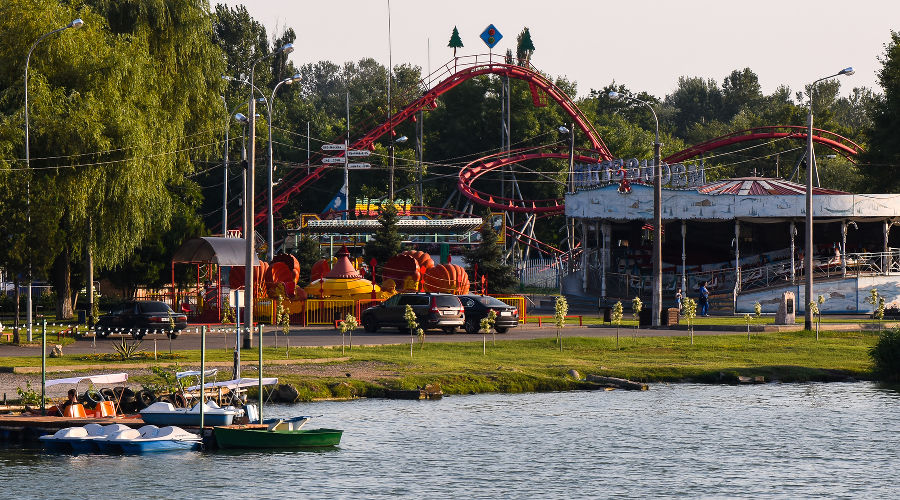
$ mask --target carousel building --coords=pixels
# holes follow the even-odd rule
[[[661,202],[663,225],[663,302],[666,307],[674,305],[676,291],[682,287],[685,296],[696,296],[698,287],[705,282],[711,291],[711,307],[722,312],[739,313],[752,312],[757,301],[765,312],[774,312],[784,291],[794,292],[800,312],[808,301],[804,295],[803,240],[806,212],[806,186],[779,179],[759,177],[743,177],[703,183],[693,188],[663,188]],[[885,300],[887,308],[900,306],[900,233],[890,229],[900,221],[900,194],[855,194],[820,188],[813,188],[813,216],[814,298],[826,298],[819,310],[834,313],[870,313],[874,306],[866,301],[874,287]],[[611,300],[629,300],[635,296],[650,297],[652,269],[653,189],[648,183],[598,182],[599,177],[581,176],[574,192],[565,195],[565,214],[573,219],[581,237],[580,271],[566,283],[566,292],[592,295]]]

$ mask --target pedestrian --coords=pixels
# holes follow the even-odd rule
[[[675,296],[677,307],[680,311],[682,307],[682,303],[683,295],[682,288],[679,287],[676,292]]]
[[[699,302],[700,304],[700,316],[709,316],[708,312],[709,304],[708,300],[709,292],[707,288],[707,282],[701,282]]]

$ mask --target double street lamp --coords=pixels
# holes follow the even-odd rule
[[[653,107],[650,103],[637,98],[631,95],[612,91],[608,95],[611,100],[628,100],[647,106],[654,116],[655,124],[654,158],[653,181],[653,190],[654,242],[652,259],[653,265],[652,288],[652,302],[651,313],[652,326],[659,326],[662,307],[662,254],[661,250],[662,232],[661,207],[661,169],[659,129],[659,123],[657,115]]]
[[[244,297],[245,307],[244,328],[247,334],[244,340],[244,347],[249,348],[252,340],[254,285],[253,267],[255,248],[253,233],[254,229],[255,202],[254,198],[255,184],[254,180],[255,168],[255,136],[256,114],[256,101],[253,97],[253,87],[256,64],[278,54],[288,55],[294,50],[293,43],[287,43],[276,51],[256,58],[251,62],[249,83],[251,87],[249,103],[249,140],[250,144],[248,172],[245,186],[246,198],[245,211],[247,219],[247,227],[244,235],[246,242],[245,269],[245,284]],[[260,335],[259,342],[259,381],[260,385],[259,402],[260,422],[263,418],[262,365],[262,339]]]
[[[71,28],[80,28],[84,23],[82,19],[78,18],[64,26],[46,33],[39,37],[30,48],[27,55],[24,76],[24,100],[25,122],[25,146],[26,168],[30,170],[30,142],[28,92],[28,75],[31,55],[39,43],[49,36]],[[32,312],[33,308],[32,295],[32,278],[31,260],[29,256],[26,323],[27,321],[27,338],[30,342],[33,337],[33,323]],[[46,374],[45,357],[46,333],[42,340],[42,386],[41,409],[45,408],[45,384]],[[29,226],[27,230],[31,232],[30,223],[30,171],[26,188],[26,221]],[[91,275],[88,285],[89,299],[88,297],[89,308],[93,303],[93,280]]]
[[[813,145],[813,96],[816,84],[822,81],[842,75],[850,76],[856,72],[852,67],[848,67],[835,74],[817,79],[809,86],[809,104],[807,126],[807,149],[806,154],[807,160],[806,207],[805,256],[803,265],[805,266],[805,316],[804,327],[807,331],[812,329],[812,314],[809,305],[813,300],[813,232],[813,177],[816,166]]]
[[[285,84],[289,85],[295,82],[299,82],[302,78],[301,74],[297,73],[291,77],[286,78],[280,81],[274,88],[272,92],[271,97],[267,102],[268,128],[268,174],[267,199],[268,203],[267,210],[267,261],[272,262],[274,258],[274,230],[273,207],[273,177],[274,167],[273,163],[272,116],[272,110],[274,106],[274,98],[277,91],[280,86]]]

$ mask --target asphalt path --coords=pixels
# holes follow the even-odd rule
[[[332,327],[293,327],[287,337],[278,330],[277,345],[284,348],[288,340],[291,347],[341,346],[341,333]],[[161,352],[171,350],[200,350],[201,334],[192,332],[195,327],[189,327],[189,331],[183,332],[174,341],[161,334],[149,334],[142,339],[141,348],[147,350],[155,346]],[[63,347],[63,354],[115,353],[114,346],[120,342],[121,336],[112,335],[108,338],[85,338]],[[367,333],[360,329],[353,333],[353,345],[385,345],[406,344],[410,343],[410,336],[399,333],[396,329],[383,329],[376,333]],[[556,337],[556,329],[552,326],[540,327],[529,325],[516,327],[503,334],[496,334],[497,340],[521,340]],[[595,325],[582,327],[569,325],[562,329],[562,337],[616,337],[616,327]],[[482,334],[471,335],[461,332],[448,334],[438,330],[426,331],[426,342],[480,342],[484,339]],[[233,349],[235,345],[235,333],[215,328],[206,335],[206,349]],[[684,329],[651,329],[643,328],[636,331],[630,327],[620,327],[619,332],[620,337],[641,336],[688,336],[688,331]],[[5,345],[0,346],[0,357],[40,356],[40,347]],[[272,327],[263,327],[263,342],[266,347],[274,347],[276,343],[276,329]],[[695,331],[695,335],[743,334],[732,329]],[[253,347],[257,346],[258,340],[254,334]],[[52,338],[48,343],[48,353],[53,344]],[[128,342],[132,342],[131,337],[125,337]]]

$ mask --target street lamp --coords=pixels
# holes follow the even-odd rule
[[[394,168],[395,164],[394,147],[395,144],[400,144],[404,143],[409,139],[404,135],[389,142],[389,197],[391,202],[393,203],[394,197]]]
[[[245,211],[247,219],[247,230],[244,235],[246,242],[245,269],[245,288],[244,292],[245,310],[244,327],[248,335],[244,339],[244,347],[249,349],[252,340],[254,287],[253,270],[253,259],[255,251],[255,244],[253,236],[255,223],[254,218],[254,198],[255,184],[254,180],[255,168],[255,139],[256,101],[253,97],[253,87],[255,72],[255,66],[261,61],[280,53],[287,55],[294,50],[293,43],[287,43],[274,52],[255,58],[250,65],[250,77],[251,95],[249,101],[249,140],[250,144],[248,172],[245,187],[246,198]],[[262,336],[259,340],[259,385],[259,421],[263,422],[262,359]]]
[[[655,124],[654,160],[653,181],[654,241],[653,256],[652,299],[651,318],[652,326],[659,326],[662,307],[662,253],[661,249],[662,231],[661,208],[661,171],[659,125],[657,114],[651,104],[628,94],[611,91],[608,95],[610,99],[616,100],[625,99],[647,106],[654,116]]]
[[[28,73],[31,55],[38,44],[47,37],[70,28],[80,28],[84,23],[82,19],[77,18],[65,26],[46,33],[39,37],[30,48],[27,55],[24,76],[24,100],[25,122],[25,143],[26,169],[30,170],[29,109],[28,102]],[[32,273],[31,258],[29,258],[27,297],[27,312],[26,316],[27,328],[27,339],[30,343],[33,338],[33,324],[32,311],[33,307],[32,296]],[[45,357],[46,334],[42,341],[42,387],[41,410],[45,409],[45,382],[46,378]],[[26,187],[26,220],[30,231],[30,171]],[[93,300],[93,279],[90,275],[88,287],[89,295],[88,303],[92,308]]]
[[[561,134],[569,136],[569,157],[567,177],[568,189],[570,193],[575,193],[574,172],[574,146],[575,142],[574,129],[574,124],[570,124],[569,127],[559,125],[558,130]],[[570,272],[574,269],[574,264],[575,235],[574,218],[569,218],[567,222],[567,236],[569,251],[568,261],[569,261],[568,267]],[[582,272],[587,273],[586,268]]]
[[[267,253],[267,261],[272,262],[274,258],[274,230],[273,207],[273,176],[274,168],[273,163],[272,128],[272,109],[274,106],[274,97],[279,87],[284,84],[289,85],[302,79],[302,75],[298,73],[293,76],[283,79],[274,88],[270,98],[267,103],[268,119],[268,179],[267,194],[268,198],[267,215],[267,240],[268,244]]]
[[[853,67],[848,67],[835,74],[824,77],[814,81],[810,86],[809,95],[809,104],[807,126],[807,168],[806,205],[805,257],[804,261],[805,271],[805,316],[804,327],[807,331],[812,329],[812,313],[808,304],[812,301],[813,287],[813,205],[812,201],[813,193],[813,172],[815,168],[815,159],[813,145],[813,95],[816,83],[838,76],[845,75],[849,76],[855,74]]]

